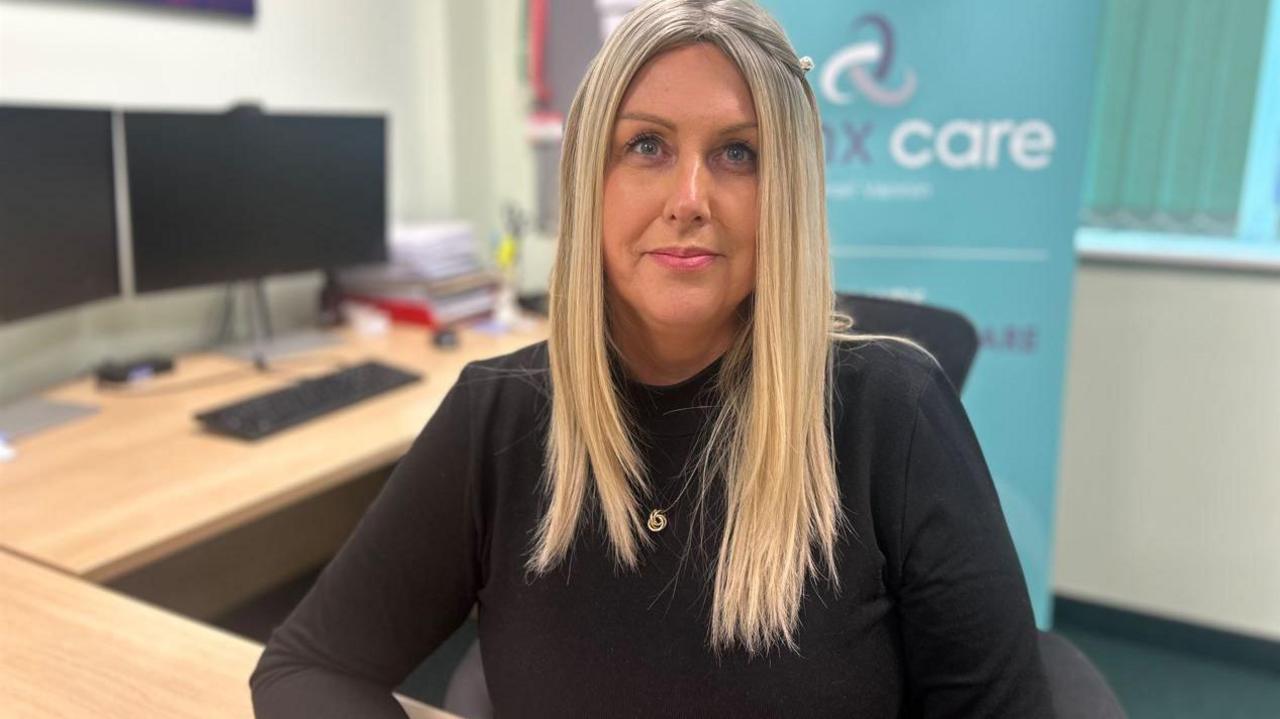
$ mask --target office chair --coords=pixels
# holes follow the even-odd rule
[[[838,294],[835,307],[853,318],[855,331],[903,336],[916,341],[935,357],[958,392],[963,388],[979,346],[978,335],[972,323],[961,314],[947,309],[889,299],[852,294]],[[1049,682],[1056,714],[1061,719],[1122,719],[1125,714],[1109,685],[1085,655],[1066,638],[1052,632],[1040,631],[1038,637],[1039,648]]]
[[[933,355],[957,391],[961,391],[976,356],[979,344],[977,331],[967,318],[953,310],[902,301],[854,294],[837,294],[836,309],[853,318],[855,332],[901,336],[914,340]],[[1109,685],[1084,654],[1061,635],[1044,631],[1038,633],[1038,644],[1052,694],[1055,712],[1059,719],[1122,719],[1126,716]],[[444,709],[466,719],[491,719],[493,712],[484,677],[480,643],[477,639],[469,649],[451,676],[446,693]]]
[[[836,309],[852,318],[854,332],[900,336],[917,342],[934,356],[957,391],[961,391],[978,350],[979,342],[976,329],[967,318],[957,312],[939,307],[864,295],[841,293],[836,297]]]

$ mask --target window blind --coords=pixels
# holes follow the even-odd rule
[[[1268,10],[1268,0],[1108,0],[1103,14],[1092,127],[1084,193],[1084,225],[1097,227],[1220,236],[1234,236]]]

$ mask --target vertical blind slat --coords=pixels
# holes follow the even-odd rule
[[[1210,107],[1204,98],[1211,92],[1221,14],[1203,2],[1189,2],[1185,8],[1180,28],[1179,60],[1172,79],[1172,99],[1163,155],[1164,159],[1158,203],[1171,229],[1185,228],[1192,222],[1197,209],[1198,178],[1203,170],[1207,138],[1205,134]]]
[[[1139,226],[1149,223],[1157,209],[1156,205],[1164,146],[1165,126],[1170,114],[1171,87],[1179,46],[1180,15],[1186,0],[1143,0],[1145,7],[1145,22],[1136,39],[1138,49],[1136,67],[1138,80],[1133,87],[1133,101],[1127,123],[1129,127],[1127,146],[1123,149],[1127,153],[1126,173],[1123,179],[1121,205],[1129,221]]]
[[[1119,210],[1121,183],[1125,167],[1123,150],[1128,130],[1127,122],[1132,83],[1136,78],[1134,66],[1136,56],[1134,39],[1142,21],[1142,4],[1131,0],[1118,0],[1108,4],[1104,15],[1099,53],[1092,132],[1089,153],[1089,170],[1086,185],[1087,207],[1102,219]]]

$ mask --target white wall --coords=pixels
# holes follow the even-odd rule
[[[0,0],[0,103],[149,109],[220,110],[242,100],[260,101],[268,111],[373,112],[390,114],[390,212],[393,220],[453,217],[457,203],[452,79],[448,67],[450,30],[444,0],[378,0],[377,4],[334,0],[259,0],[257,17],[251,22],[196,12],[159,9],[95,0]],[[208,342],[221,295],[214,289],[199,289],[107,301],[0,328],[0,401],[37,389],[86,369],[104,357],[186,349]],[[306,323],[315,303],[316,277],[307,274],[270,282],[278,325]]]
[[[1078,270],[1067,382],[1059,495],[1055,587],[1063,594],[1178,619],[1280,640],[1280,276],[1085,263]]]
[[[268,111],[365,111],[391,114],[391,212],[393,217],[432,216],[453,210],[453,169],[444,4],[441,0],[379,0],[375,8],[345,0],[260,0],[255,20],[249,22],[203,13],[157,9],[99,0],[0,0],[0,101],[140,108],[221,110],[241,100],[261,101]]]
[[[525,138],[525,121],[530,105],[530,94],[522,74],[520,17],[523,0],[476,0],[448,3],[450,37],[467,39],[451,45],[450,62],[452,70],[455,149],[459,161],[457,172],[457,215],[471,221],[480,231],[486,244],[491,238],[487,234],[503,227],[505,206],[513,205],[530,217],[535,209],[534,162],[532,147]],[[546,287],[554,246],[551,238],[527,235],[522,250],[522,289],[541,292]]]

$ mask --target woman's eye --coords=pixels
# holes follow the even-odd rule
[[[751,147],[744,143],[733,143],[724,149],[724,156],[731,164],[738,165],[749,165],[753,163],[755,159],[756,153]]]
[[[661,146],[658,139],[651,135],[642,135],[630,141],[627,145],[628,151],[632,151],[644,156],[655,156],[661,152]]]

